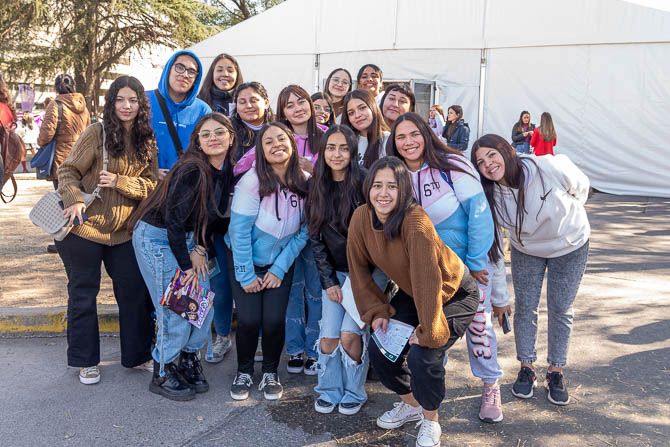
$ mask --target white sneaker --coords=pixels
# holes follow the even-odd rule
[[[217,335],[215,339],[212,344],[212,357],[206,356],[205,361],[209,363],[217,363],[221,362],[224,358],[225,354],[229,352],[232,347],[232,342],[228,336],[223,336]]]
[[[154,370],[154,363],[153,359],[143,363],[132,368],[137,370],[149,372],[153,372]]]
[[[82,384],[89,385],[96,384],[100,382],[100,371],[97,365],[92,367],[80,368],[79,379]]]
[[[439,422],[432,421],[424,418],[418,425],[420,425],[419,431],[417,435],[416,447],[439,447],[441,444],[440,437],[441,439],[441,428]]]
[[[422,407],[413,407],[401,401],[394,403],[394,408],[386,412],[377,418],[376,424],[381,428],[388,429],[394,429],[400,427],[406,423],[412,421],[417,421],[422,419]]]

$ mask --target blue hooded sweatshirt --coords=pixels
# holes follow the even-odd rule
[[[181,50],[174,53],[165,66],[159,82],[158,89],[165,100],[167,107],[182,145],[183,150],[187,149],[191,134],[198,120],[204,115],[211,112],[211,108],[203,101],[196,97],[199,90],[202,77],[202,65],[199,59],[193,52],[186,50]],[[149,100],[151,109],[151,124],[156,137],[158,148],[158,163],[160,169],[170,169],[177,161],[178,155],[171,137],[164,117],[154,91],[147,91],[147,96]],[[170,72],[175,60],[181,55],[187,55],[193,58],[198,66],[198,73],[192,88],[183,102],[175,103],[169,95],[168,85]]]

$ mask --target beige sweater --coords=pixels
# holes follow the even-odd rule
[[[126,152],[116,159],[110,155],[107,170],[118,175],[116,188],[101,187],[101,199],[96,199],[86,210],[89,219],[82,225],[73,227],[72,233],[89,240],[108,245],[116,245],[129,241],[131,236],[126,230],[126,223],[129,217],[141,200],[145,199],[156,186],[158,176],[156,151],[154,150],[148,163],[141,163],[127,155],[132,147],[130,136],[126,136]],[[102,140],[102,125],[95,123],[84,130],[68,156],[58,170],[59,190],[66,208],[78,202],[84,203],[82,192],[93,193],[99,181],[99,174],[103,167]]]
[[[373,227],[371,210],[366,204],[354,211],[349,228],[347,247],[348,264],[352,287],[357,307],[363,321],[370,325],[375,318],[391,318],[396,311],[373,281],[370,268],[371,264],[379,268],[404,291],[413,298],[417,311],[419,323],[416,332],[420,346],[436,348],[446,345],[450,335],[448,324],[442,306],[450,300],[459,289],[464,273],[464,264],[452,250],[445,246],[437,234],[430,219],[420,206],[414,206],[407,214],[402,224],[400,235],[391,241],[386,240],[382,231]]]

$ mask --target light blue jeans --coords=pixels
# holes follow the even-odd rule
[[[322,316],[320,324],[320,332],[316,347],[318,354],[317,370],[318,374],[318,381],[314,391],[319,394],[319,398],[333,404],[346,403],[364,403],[367,399],[365,388],[365,382],[369,365],[369,358],[367,354],[367,347],[369,339],[368,331],[360,329],[356,323],[346,312],[342,305],[329,299],[324,289],[322,300]],[[362,355],[360,363],[351,358],[340,343],[332,353],[326,354],[321,351],[320,338],[339,339],[342,332],[348,332],[362,336]],[[380,271],[375,271],[373,277],[382,290],[386,287],[387,277]],[[342,272],[336,272],[341,286],[349,274]]]
[[[285,338],[287,354],[292,355],[307,353],[307,357],[316,358],[317,354],[314,347],[319,334],[319,321],[321,317],[322,309],[321,288],[319,276],[310,243],[308,243],[295,261],[295,267],[286,314],[286,333]]]
[[[525,142],[523,143],[517,144],[514,146],[516,150],[517,153],[522,154],[530,154],[530,146],[529,142]]]
[[[135,227],[132,240],[135,253],[140,270],[151,296],[156,313],[157,330],[156,343],[152,353],[153,359],[161,364],[160,374],[164,375],[163,366],[176,360],[182,351],[189,352],[197,352],[204,346],[209,337],[212,320],[214,312],[210,310],[201,328],[197,328],[171,310],[160,305],[160,301],[164,291],[172,279],[177,268],[178,264],[169,246],[166,229],[153,226],[140,220]],[[187,245],[190,251],[194,248],[193,233],[187,233]],[[209,279],[200,282],[203,287],[209,288]]]

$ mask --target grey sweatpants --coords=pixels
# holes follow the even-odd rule
[[[573,323],[573,304],[587,263],[589,242],[581,247],[565,255],[555,258],[543,258],[525,254],[512,247],[511,254],[511,267],[515,295],[514,328],[517,356],[518,361],[525,363],[534,363],[537,359],[536,344],[538,311],[543,280],[547,271],[548,347],[547,363],[555,367],[564,367],[567,362],[568,347]]]

